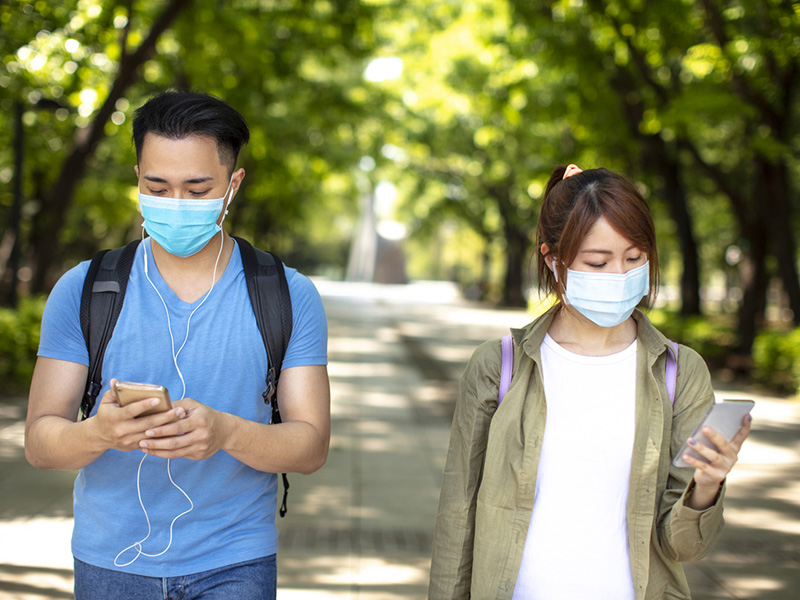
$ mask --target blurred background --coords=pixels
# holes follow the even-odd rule
[[[134,110],[154,93],[169,88],[200,90],[222,97],[245,115],[253,135],[239,162],[249,173],[228,220],[230,230],[280,254],[288,264],[314,275],[389,283],[431,279],[455,281],[467,297],[497,305],[522,306],[537,300],[531,245],[544,185],[555,164],[573,163],[619,170],[639,182],[655,216],[665,276],[654,319],[670,336],[696,346],[715,368],[785,391],[796,391],[800,374],[800,287],[798,269],[800,3],[783,0],[539,1],[529,0],[168,0],[41,0],[0,2],[0,379],[6,387],[27,387],[44,296],[62,272],[101,248],[118,246],[140,234],[130,128]]]
[[[295,516],[281,525],[283,566],[281,588],[309,598],[309,559],[323,586],[339,586],[340,598],[424,597],[431,535],[458,375],[477,344],[529,319],[548,301],[538,296],[532,242],[545,183],[558,163],[608,167],[636,180],[655,215],[663,282],[651,319],[671,338],[694,347],[706,358],[721,394],[759,397],[753,433],[730,485],[730,530],[716,554],[689,573],[697,598],[796,598],[800,554],[800,402],[800,290],[797,237],[800,232],[800,3],[787,0],[560,0],[0,0],[0,484],[0,588],[11,598],[70,598],[71,473],[35,473],[22,456],[25,398],[36,355],[41,315],[47,294],[61,273],[103,249],[141,236],[131,130],[134,111],[152,95],[168,88],[206,91],[226,100],[246,117],[253,138],[239,157],[248,174],[227,219],[228,230],[280,255],[287,264],[313,276],[325,300],[331,327],[334,434],[328,466],[310,479],[294,477]]]
[[[228,220],[230,230],[280,254],[288,264],[315,275],[389,283],[432,278],[456,282],[469,298],[515,307],[537,300],[531,245],[544,184],[556,163],[617,169],[638,181],[655,215],[665,276],[655,320],[671,336],[695,345],[715,367],[785,390],[796,390],[800,366],[798,251],[800,3],[774,0],[625,2],[501,0],[325,0],[11,1],[0,3],[0,279],[0,377],[6,385],[27,385],[44,296],[62,272],[101,248],[118,246],[140,234],[131,132],[132,112],[154,93],[169,88],[200,90],[219,96],[244,113],[253,135],[239,162],[249,172]]]

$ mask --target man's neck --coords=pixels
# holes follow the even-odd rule
[[[229,262],[234,246],[234,240],[223,231],[214,236],[200,251],[189,257],[182,258],[169,253],[151,239],[150,247],[156,267],[164,280],[180,299],[186,302],[194,302],[205,294],[211,288],[213,275],[215,284],[221,278]]]

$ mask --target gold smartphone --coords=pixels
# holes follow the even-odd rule
[[[115,390],[118,397],[120,406],[126,406],[134,402],[149,398],[159,398],[159,404],[144,412],[139,416],[146,416],[170,410],[172,407],[168,391],[164,386],[151,384],[118,381],[115,386]]]

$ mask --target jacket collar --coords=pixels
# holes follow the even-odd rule
[[[521,328],[512,328],[511,331],[515,342],[532,358],[538,362],[540,347],[557,311],[562,307],[560,301],[543,314],[527,325]],[[639,309],[635,309],[632,316],[637,323],[637,339],[644,346],[648,353],[655,358],[668,351],[673,352],[670,342],[663,334],[656,329],[645,315]]]

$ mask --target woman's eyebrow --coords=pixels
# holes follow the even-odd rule
[[[588,253],[608,255],[612,255],[613,253],[612,251],[605,249],[586,249],[579,252],[582,254]],[[638,249],[638,246],[633,245],[629,247],[623,252],[627,252],[629,251]]]

